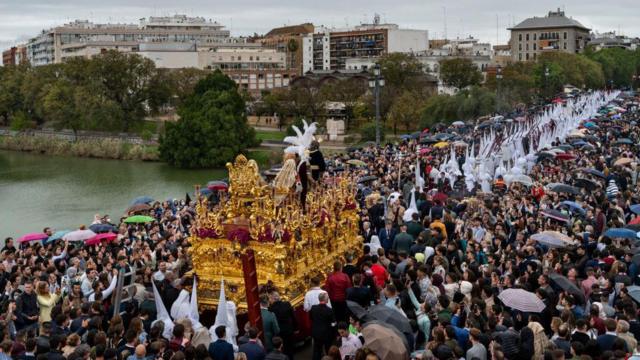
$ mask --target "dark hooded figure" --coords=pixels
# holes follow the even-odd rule
[[[322,177],[322,173],[326,170],[326,164],[322,153],[319,148],[319,142],[315,140],[310,144],[309,150],[309,162],[311,170],[311,174],[314,181],[318,181]]]

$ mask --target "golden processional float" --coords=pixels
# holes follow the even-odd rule
[[[198,278],[198,298],[201,310],[217,308],[222,278],[227,299],[235,302],[239,313],[248,312],[250,321],[255,325],[260,315],[258,286],[272,282],[284,300],[290,301],[294,308],[302,304],[311,279],[318,276],[322,279],[332,268],[332,263],[348,254],[356,256],[361,253],[362,240],[359,236],[355,181],[347,176],[330,176],[310,188],[306,200],[306,209],[302,208],[299,194],[295,192],[296,164],[292,159],[286,160],[281,171],[271,184],[267,184],[260,174],[257,163],[239,154],[233,163],[226,164],[229,174],[229,187],[216,206],[212,206],[205,197],[199,196],[196,208],[196,229],[190,237],[191,246],[189,251],[193,262],[193,272]]]

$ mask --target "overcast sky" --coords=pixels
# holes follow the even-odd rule
[[[606,2],[590,0],[564,0],[560,1],[540,0],[353,0],[280,0],[276,1],[254,0],[176,0],[0,0],[0,45],[2,49],[29,38],[43,29],[78,19],[86,19],[96,22],[137,22],[141,17],[181,14],[211,18],[227,26],[234,35],[249,35],[255,33],[264,33],[274,27],[305,22],[332,27],[343,27],[371,21],[375,13],[379,13],[383,22],[396,23],[405,28],[427,29],[431,39],[444,37],[445,31],[448,38],[472,36],[493,43],[507,43],[509,34],[506,27],[532,16],[544,16],[548,11],[559,7],[565,10],[567,15],[576,19],[586,26],[600,32],[615,30],[627,35],[640,36],[640,0],[611,0]]]

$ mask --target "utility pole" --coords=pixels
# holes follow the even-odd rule
[[[373,69],[373,77],[369,79],[369,87],[373,89],[375,98],[375,137],[376,147],[380,146],[380,99],[379,101],[380,93],[380,88],[384,86],[384,79],[381,75],[380,65],[376,64]]]

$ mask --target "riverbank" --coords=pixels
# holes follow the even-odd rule
[[[154,144],[134,144],[128,141],[115,138],[105,138],[79,139],[75,141],[70,141],[65,139],[43,136],[22,134],[14,136],[0,136],[0,149],[5,150],[28,152],[50,155],[125,160],[159,161],[159,155],[158,146]]]

